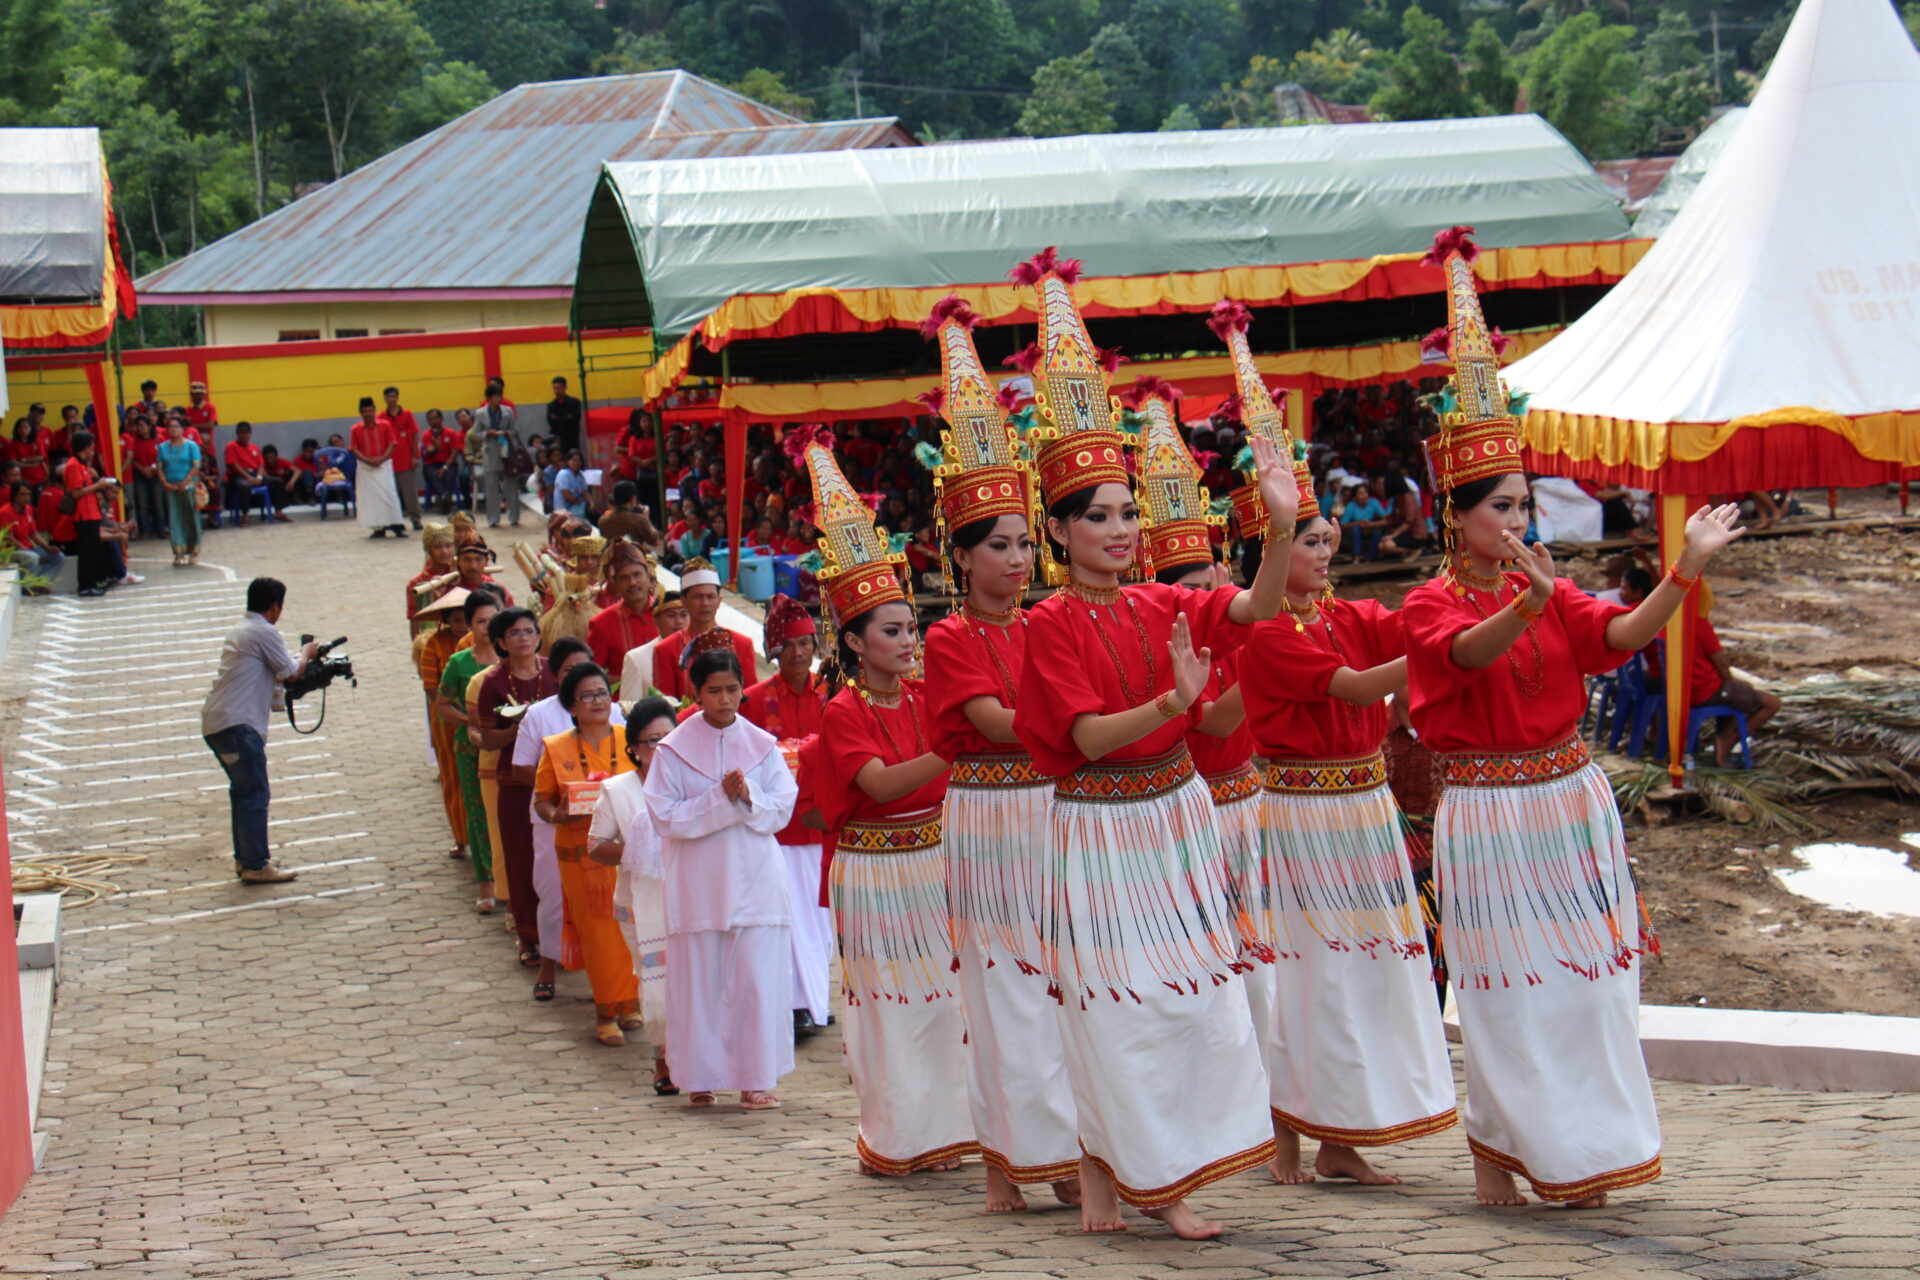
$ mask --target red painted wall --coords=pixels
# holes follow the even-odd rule
[[[0,1214],[16,1199],[32,1171],[32,1136],[30,1132],[25,1049],[16,947],[13,928],[0,928]],[[0,870],[4,870],[11,885],[11,868],[4,797],[4,768],[0,764]]]

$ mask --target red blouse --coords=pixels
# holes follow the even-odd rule
[[[1031,610],[1015,729],[1043,774],[1059,778],[1088,763],[1072,739],[1072,726],[1081,715],[1118,713],[1150,701],[1174,686],[1168,647],[1176,614],[1187,615],[1195,648],[1212,647],[1216,659],[1243,643],[1249,629],[1230,622],[1227,609],[1240,589],[1229,586],[1204,592],[1147,582],[1123,587],[1125,599],[1112,605],[1091,605],[1063,590]],[[1180,716],[1104,758],[1113,761],[1142,760],[1165,754],[1181,744],[1188,719]]]
[[[1215,654],[1206,683],[1198,701],[1190,713],[1186,741],[1198,772],[1207,777],[1236,772],[1249,762],[1253,753],[1253,738],[1246,715],[1232,733],[1222,738],[1202,732],[1197,726],[1204,706],[1217,701],[1241,681],[1240,671],[1241,651],[1232,651],[1225,654]],[[1249,628],[1249,637],[1258,633],[1257,629]]]
[[[658,629],[651,613],[634,613],[622,599],[598,611],[589,621],[587,640],[592,650],[593,658],[613,682],[620,680],[627,653],[658,638]]]
[[[1415,731],[1429,748],[1438,752],[1527,752],[1554,745],[1572,733],[1586,705],[1585,676],[1615,669],[1631,658],[1631,651],[1611,649],[1604,640],[1607,623],[1627,609],[1588,597],[1571,580],[1561,579],[1546,612],[1528,628],[1538,647],[1524,633],[1503,657],[1475,671],[1457,665],[1451,657],[1452,640],[1528,589],[1524,573],[1504,574],[1510,588],[1493,595],[1481,591],[1458,597],[1447,582],[1437,577],[1408,591],[1402,609],[1409,663],[1410,713]]]
[[[902,681],[906,695],[897,706],[889,708],[864,701],[852,687],[841,690],[826,706],[821,733],[815,800],[829,828],[837,831],[853,820],[868,820],[935,809],[942,805],[948,784],[946,772],[909,794],[885,805],[873,801],[853,779],[869,760],[878,759],[887,767],[907,762],[930,750],[931,717],[927,694],[918,682]]]
[[[969,720],[963,707],[976,697],[991,697],[1004,707],[1015,708],[1025,657],[1026,626],[1019,622],[1003,627],[970,616],[964,608],[927,629],[925,659],[933,750],[950,761],[967,754],[1008,750],[1011,744],[993,742]]]
[[[1339,760],[1368,756],[1380,748],[1389,727],[1390,713],[1385,700],[1360,708],[1330,695],[1330,679],[1343,667],[1361,672],[1401,657],[1407,650],[1401,616],[1375,600],[1342,600],[1298,631],[1290,615],[1257,624],[1241,656],[1243,661],[1242,693],[1257,752],[1265,758]]]
[[[773,676],[748,688],[739,712],[751,722],[783,742],[808,739],[820,733],[826,704],[823,684],[819,677],[810,675],[806,689],[798,694],[777,671]],[[813,804],[810,794],[807,758],[803,752],[797,780],[806,803],[796,801],[791,822],[777,834],[778,844],[802,846],[821,843],[822,833],[804,825],[803,818]]]

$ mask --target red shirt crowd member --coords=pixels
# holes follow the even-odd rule
[[[21,466],[21,479],[36,487],[46,484],[49,476],[46,460],[48,433],[28,419],[15,424],[12,440],[8,444],[5,456]]]
[[[216,406],[208,397],[207,385],[203,382],[196,381],[190,384],[189,396],[190,402],[183,410],[189,425],[187,437],[200,445],[204,454],[210,454],[219,421],[219,413]]]
[[[692,656],[705,649],[730,642],[739,658],[743,672],[757,672],[753,643],[748,637],[717,626],[716,619],[720,603],[720,575],[706,560],[696,557],[684,562],[680,579],[682,599],[690,616],[688,627],[661,640],[655,647],[653,658],[653,684],[663,695],[683,703],[692,698],[685,673]]]
[[[390,462],[396,472],[411,470],[417,465],[420,432],[414,414],[401,406],[398,388],[388,387],[384,391],[385,409],[377,415],[375,420],[385,431],[394,451]]]
[[[637,545],[622,541],[609,545],[605,565],[608,586],[617,598],[590,619],[587,638],[595,661],[616,684],[620,679],[628,653],[658,638],[658,629],[652,611],[653,568]],[[623,690],[624,696],[631,698],[641,691]]]

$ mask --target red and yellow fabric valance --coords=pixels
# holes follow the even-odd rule
[[[0,343],[11,349],[54,349],[104,345],[118,317],[135,314],[137,299],[132,279],[124,267],[116,218],[112,207],[111,184],[103,181],[108,251],[98,301],[37,305],[0,306]]]

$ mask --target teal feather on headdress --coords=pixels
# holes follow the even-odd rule
[[[1233,506],[1231,496],[1222,496],[1212,500],[1209,507],[1210,514],[1214,516],[1225,517],[1232,513]]]
[[[1305,461],[1308,457],[1309,450],[1306,440],[1295,438],[1293,442],[1293,461],[1298,462]]]
[[[1454,411],[1458,404],[1457,397],[1453,388],[1450,384],[1441,390],[1418,398],[1418,402],[1425,406],[1437,416],[1443,416]]]
[[[1123,409],[1116,422],[1117,429],[1124,435],[1135,437],[1141,436],[1145,430],[1146,422],[1145,416],[1131,409]]]
[[[1530,396],[1529,392],[1510,390],[1508,398],[1508,413],[1516,419],[1523,417],[1526,413]]]
[[[921,440],[913,445],[913,453],[916,460],[921,466],[930,471],[936,471],[945,461],[944,454],[940,446]]]
[[[797,560],[797,568],[811,573],[818,574],[824,566],[824,559],[821,552],[816,549],[800,556]]]
[[[911,535],[903,532],[889,535],[889,548],[890,552],[897,554],[905,551],[911,540]]]
[[[1255,470],[1255,463],[1253,451],[1251,444],[1244,445],[1235,455],[1232,466],[1235,471],[1247,472]]]

